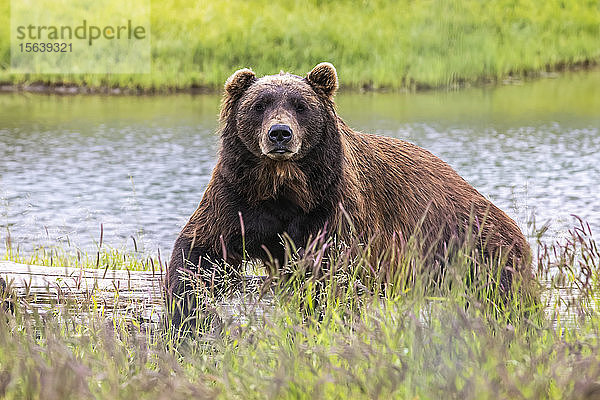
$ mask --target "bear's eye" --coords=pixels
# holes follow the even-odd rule
[[[295,110],[300,113],[305,111],[307,108],[305,104],[301,102],[296,102],[294,105]]]
[[[265,107],[264,103],[260,102],[257,102],[253,107],[254,110],[258,112],[261,112],[265,110]]]

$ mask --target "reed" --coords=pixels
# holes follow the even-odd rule
[[[600,251],[589,227],[582,221],[563,242],[546,243],[540,229],[536,246],[535,276],[541,284],[539,298],[532,302],[518,290],[508,299],[497,303],[493,274],[473,274],[472,250],[465,246],[447,261],[444,279],[431,275],[410,239],[399,253],[390,252],[379,260],[395,264],[397,273],[385,276],[385,264],[373,266],[369,246],[363,243],[336,243],[329,238],[318,238],[307,247],[303,257],[290,257],[286,279],[272,279],[261,296],[238,289],[239,300],[230,312],[213,314],[196,334],[181,335],[166,323],[161,329],[147,329],[117,316],[107,317],[96,304],[79,305],[79,314],[69,316],[67,307],[55,308],[51,314],[39,315],[18,302],[13,313],[0,316],[0,397],[9,399],[26,398],[62,399],[75,398],[186,398],[190,396],[212,398],[478,398],[592,398],[600,388],[600,315],[598,306]],[[480,265],[493,271],[494,265]]]

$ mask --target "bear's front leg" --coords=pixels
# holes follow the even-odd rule
[[[184,324],[192,327],[196,325],[198,319],[203,317],[206,313],[209,299],[222,291],[226,275],[225,266],[222,256],[202,243],[196,243],[194,238],[182,232],[176,240],[166,276],[167,312],[173,325],[178,327]]]

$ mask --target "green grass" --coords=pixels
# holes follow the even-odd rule
[[[537,244],[536,278],[542,282],[541,297],[537,305],[528,301],[524,291],[505,302],[498,302],[493,275],[482,272],[492,265],[480,266],[482,273],[469,277],[474,253],[465,246],[449,262],[444,280],[432,279],[411,240],[395,258],[385,258],[401,269],[398,273],[384,278],[381,273],[369,274],[367,248],[362,253],[355,243],[340,247],[328,240],[316,240],[303,257],[290,263],[292,278],[274,284],[274,292],[257,303],[256,295],[247,295],[240,311],[204,320],[212,326],[189,336],[181,336],[172,328],[148,330],[115,317],[106,319],[95,304],[78,305],[89,310],[72,319],[64,307],[44,316],[29,312],[25,304],[17,305],[14,315],[0,315],[0,397],[10,399],[153,398],[280,398],[299,399],[330,398],[488,399],[505,398],[592,398],[600,388],[600,267],[600,250],[588,227],[583,224],[572,230],[565,243]],[[320,255],[328,255],[323,263],[314,263]]]
[[[318,62],[331,60],[338,69],[342,86],[349,88],[433,88],[500,80],[510,76],[535,76],[545,71],[598,61],[600,57],[600,2],[592,0],[499,0],[493,1],[471,0],[390,1],[386,0],[340,1],[254,1],[230,0],[217,2],[182,0],[161,2],[153,0],[151,10],[152,70],[151,74],[75,75],[16,75],[7,70],[10,63],[9,38],[9,0],[0,0],[0,81],[16,84],[42,83],[46,84],[67,83],[91,86],[126,87],[149,91],[164,91],[197,87],[220,88],[227,77],[237,68],[252,67],[259,74],[271,74],[284,70],[304,75]]]
[[[7,247],[5,258],[18,263],[43,266],[54,267],[93,268],[113,270],[118,269],[125,269],[133,271],[154,270],[158,271],[162,263],[160,255],[154,256],[146,255],[140,252],[134,251],[129,251],[105,245],[101,246],[94,252],[83,251],[69,245],[58,245],[46,247],[38,247],[34,250],[30,252],[24,253],[18,248]]]

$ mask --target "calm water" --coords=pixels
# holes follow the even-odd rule
[[[24,249],[65,241],[88,250],[93,249],[100,236],[100,225],[104,226],[104,241],[112,246],[133,248],[133,236],[143,251],[168,253],[179,230],[200,200],[216,160],[217,138],[215,133],[219,96],[119,97],[63,97],[22,94],[0,95],[0,241],[4,244],[9,230],[12,242]],[[590,223],[596,235],[600,230],[600,69],[510,86],[415,94],[340,94],[337,99],[339,114],[355,129],[402,138],[427,148],[448,162],[474,186],[512,216],[526,232],[531,232],[530,221],[535,220],[538,226],[547,221],[551,223],[550,237],[560,237],[574,222],[570,214],[577,214]]]

